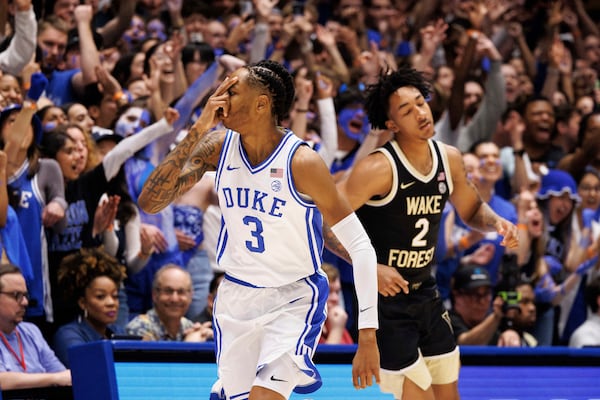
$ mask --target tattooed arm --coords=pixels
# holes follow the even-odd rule
[[[450,197],[452,203],[462,220],[472,228],[484,232],[497,232],[504,237],[501,244],[510,248],[515,248],[518,244],[518,235],[516,226],[507,220],[497,215],[487,203],[483,201],[478,191],[472,183],[467,177],[461,154],[456,148],[445,145],[446,150],[451,171],[451,177],[453,184],[453,191]]]
[[[140,207],[147,213],[157,213],[177,198],[182,195],[198,182],[206,171],[215,170],[224,137],[224,131],[204,132],[198,132],[194,125],[185,138],[149,176],[144,185],[138,201]],[[201,136],[199,141],[193,137]]]
[[[177,146],[157,167],[146,180],[138,200],[139,205],[146,213],[157,213],[174,200],[190,189],[203,175],[206,171],[216,169],[225,134],[225,131],[211,131],[229,113],[229,100],[228,89],[238,81],[237,77],[231,78],[227,77],[208,100],[199,118],[182,141]]]

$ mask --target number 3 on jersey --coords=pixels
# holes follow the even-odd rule
[[[243,219],[243,223],[253,229],[250,232],[254,240],[249,240],[245,242],[246,246],[250,251],[254,252],[261,253],[265,251],[264,243],[264,239],[262,235],[263,229],[262,222],[258,218],[251,216],[245,216]]]

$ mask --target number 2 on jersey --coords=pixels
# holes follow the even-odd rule
[[[421,230],[415,236],[412,241],[411,245],[414,247],[424,247],[427,245],[427,241],[423,239],[427,234],[429,230],[429,221],[425,218],[420,218],[415,224],[415,228]]]

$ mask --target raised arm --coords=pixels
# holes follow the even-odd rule
[[[105,156],[102,161],[104,168],[105,176],[108,181],[116,175],[123,164],[138,151],[162,136],[169,134],[172,130],[172,126],[174,122],[179,116],[176,110],[169,108],[165,113],[165,117],[153,124],[145,128],[137,134],[129,136],[120,142],[111,150]]]
[[[516,226],[505,219],[497,215],[481,197],[479,193],[472,183],[467,178],[466,171],[462,160],[462,156],[458,149],[445,145],[450,166],[452,179],[454,188],[452,193],[450,199],[461,219],[466,223],[473,228],[483,232],[497,232],[504,237],[501,244],[510,248],[515,248],[518,244],[518,234]]]
[[[206,171],[216,169],[217,164],[224,137],[224,131],[215,132],[211,130],[228,114],[228,89],[238,81],[237,77],[231,78],[227,77],[208,100],[199,118],[189,131],[187,135],[178,145],[151,174],[144,185],[138,200],[139,205],[146,213],[157,213],[192,187],[202,176]]]
[[[93,16],[92,6],[88,5],[78,5],[74,12],[78,34],[80,39],[81,59],[81,72],[74,75],[72,79],[72,83],[77,93],[82,94],[86,85],[97,81],[95,68],[100,65],[100,58],[98,50],[94,41],[91,25],[91,21]]]
[[[0,69],[15,76],[19,75],[24,67],[31,59],[35,52],[37,27],[36,17],[30,0],[15,0],[14,3],[16,7],[15,17],[14,35],[7,49],[0,53]],[[5,21],[7,17],[7,5],[6,1],[0,1],[0,19]],[[4,28],[5,24],[0,21],[0,26]]]

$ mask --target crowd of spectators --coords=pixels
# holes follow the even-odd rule
[[[486,344],[502,346],[600,345],[597,338],[585,336],[597,322],[600,223],[600,10],[589,8],[584,0],[435,0],[280,0],[120,0],[0,0],[0,231],[2,264],[18,266],[27,289],[8,266],[0,278],[0,304],[17,301],[0,311],[3,343],[0,347],[0,385],[5,372],[24,372],[25,357],[10,351],[43,336],[49,345],[38,350],[45,358],[52,348],[57,354],[45,372],[55,374],[37,383],[71,383],[64,375],[68,344],[126,333],[150,340],[211,340],[210,310],[221,275],[214,254],[220,219],[213,178],[209,173],[191,191],[157,214],[146,214],[135,204],[146,178],[197,118],[205,100],[227,73],[242,65],[264,59],[277,60],[293,73],[297,97],[283,125],[305,140],[325,159],[335,180],[341,180],[357,160],[391,138],[388,131],[371,129],[364,110],[365,91],[381,74],[407,64],[424,73],[433,88],[429,102],[436,121],[436,139],[460,148],[468,176],[487,204],[519,227],[520,247],[508,255],[497,236],[471,231],[449,206],[444,212],[443,230],[436,251],[436,276],[441,295],[452,313],[459,344]],[[325,257],[334,296],[323,342],[356,340],[356,304],[350,266],[327,251]]]

